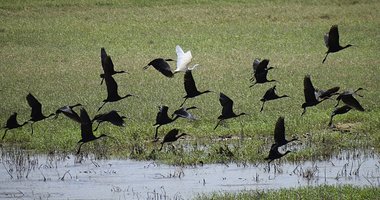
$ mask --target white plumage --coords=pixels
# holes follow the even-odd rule
[[[184,72],[187,70],[193,70],[199,64],[196,64],[191,67],[188,66],[192,59],[192,56],[191,51],[187,51],[186,54],[179,45],[176,46],[177,60],[177,65],[175,70],[174,73],[180,72]]]

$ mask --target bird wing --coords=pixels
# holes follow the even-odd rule
[[[253,62],[252,66],[253,68],[253,72],[255,72],[256,71],[258,66],[260,63],[260,59],[256,58]]]
[[[263,99],[267,100],[271,100],[278,97],[278,96],[275,92],[275,87],[277,86],[273,86],[273,87],[268,89],[265,93],[263,97]]]
[[[107,54],[105,48],[101,48],[101,60],[102,66],[104,73],[105,74],[109,75],[110,73],[111,75],[114,70],[114,65],[110,56],[108,55]]]
[[[173,77],[173,73],[172,72],[169,64],[168,63],[168,62],[161,58],[157,58],[159,59],[156,59],[149,63],[150,66],[151,64],[154,68],[167,77]]]
[[[327,33],[324,35],[324,39],[325,45],[328,49],[329,47],[329,33]]]
[[[309,75],[307,75],[306,77],[305,75],[304,82],[304,90],[305,102],[313,102],[317,101],[315,94],[315,89],[312,83]]]
[[[176,140],[176,136],[178,135],[179,131],[179,129],[173,129],[171,130],[165,135],[162,143],[167,142],[171,142]]]
[[[330,29],[328,36],[328,47],[336,47],[340,46],[339,43],[339,36],[338,27],[337,25],[333,25]]]
[[[364,111],[364,108],[362,106],[352,94],[348,94],[350,95],[346,95],[342,96],[341,100],[347,105],[360,111]]]
[[[7,128],[8,127],[12,127],[12,125],[14,125],[18,124],[17,119],[17,114],[15,111],[8,119],[6,123]]]
[[[265,72],[267,72],[267,67],[269,63],[269,60],[267,59],[265,59],[261,61],[257,66],[255,72],[255,74],[259,74]]]
[[[167,116],[168,108],[167,106],[161,106],[156,116],[156,122],[155,126],[156,124],[160,124],[164,121],[168,119],[169,119],[169,118],[168,114]]]
[[[30,115],[33,119],[34,117],[35,116],[40,116],[44,115],[42,113],[42,104],[30,93],[29,93],[26,98],[29,105],[32,109],[31,115]]]
[[[56,111],[56,115],[60,113],[62,113],[69,118],[79,123],[81,122],[80,116],[69,106],[64,106],[60,108]]]
[[[187,65],[191,62],[192,58],[192,56],[191,51],[187,51],[186,54],[179,45],[176,46],[177,60],[177,65],[175,71],[175,72],[182,71],[186,71],[187,69]]]
[[[119,96],[118,93],[118,87],[117,83],[113,77],[109,75],[108,75],[104,77],[105,79],[107,90],[107,96],[108,94],[107,98],[108,100],[115,99]]]
[[[190,70],[186,70],[184,77],[184,87],[186,92],[188,96],[194,96],[198,91],[196,87],[195,82],[192,75],[192,71]]]
[[[222,93],[220,93],[219,101],[223,108],[222,109],[222,114],[223,116],[227,116],[231,115],[232,112],[233,114],[233,102],[229,97]]]
[[[180,117],[188,119],[195,120],[195,118],[191,113],[187,112],[187,111],[185,108],[181,108],[179,109],[173,112],[175,113],[172,113]]]
[[[87,112],[84,108],[81,108],[80,112],[81,124],[81,135],[82,139],[86,140],[89,139],[94,138],[92,127],[92,123],[89,116]]]
[[[276,144],[278,144],[282,143],[285,139],[285,132],[284,117],[279,117],[276,123],[274,133],[274,139]]]
[[[339,91],[340,87],[334,87],[332,88],[331,88],[327,90],[316,90],[317,98],[322,99],[329,98],[333,95],[339,94],[337,92]]]
[[[117,111],[113,110],[111,111],[107,114],[107,121],[108,121],[115,125],[119,126],[123,126],[125,122],[121,116],[119,115]]]

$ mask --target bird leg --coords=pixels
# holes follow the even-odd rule
[[[100,123],[99,121],[95,129],[93,130],[96,131],[97,130],[100,124]]]
[[[264,107],[265,101],[263,101],[262,106],[260,110],[260,112],[262,112]]]
[[[32,132],[31,134],[32,136],[34,131],[33,130],[33,126],[34,122],[31,123],[31,128]]]
[[[6,129],[2,138],[2,140],[5,138],[6,134],[6,132],[10,129]]]
[[[254,86],[257,82],[253,83],[250,87],[249,85],[250,88]]]
[[[330,52],[327,52],[324,59],[323,58],[322,65],[324,63],[327,58],[327,57],[329,53]]]
[[[330,120],[328,126],[331,128],[333,128],[333,123],[332,125],[333,117],[334,116],[333,114],[330,118]]]
[[[78,155],[80,153],[81,147],[84,143],[81,143],[79,146],[77,153]]]
[[[340,98],[337,103],[334,107],[337,107],[339,105],[340,101]]]
[[[162,150],[164,143],[161,143],[161,146],[159,150],[160,152]]]
[[[214,128],[214,131],[216,129],[223,120],[222,118],[221,120],[219,120]]]
[[[97,111],[98,113],[101,109],[101,108],[108,102],[104,102],[101,106]]]
[[[183,106],[187,99],[186,97],[185,99],[181,105],[179,106],[182,107]]]
[[[306,111],[306,107],[305,107],[301,115],[302,117]]]
[[[158,128],[162,125],[160,125],[156,127],[155,131],[155,135],[154,139],[157,140],[158,139],[157,135],[158,137]]]

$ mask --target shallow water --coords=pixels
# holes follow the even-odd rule
[[[343,152],[328,161],[322,161],[295,163],[285,163],[277,161],[270,165],[270,171],[267,164],[249,165],[239,165],[231,163],[227,165],[217,164],[198,166],[176,167],[147,161],[119,160],[96,160],[92,158],[79,158],[74,155],[65,156],[39,155],[29,157],[25,153],[18,157],[13,154],[3,154],[0,165],[0,198],[67,199],[189,199],[200,193],[221,192],[227,191],[233,192],[258,189],[263,190],[325,184],[333,185],[346,184],[361,186],[380,186],[380,156],[372,153],[353,152]]]

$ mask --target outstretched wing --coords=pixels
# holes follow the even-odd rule
[[[118,92],[118,86],[115,80],[112,76],[108,75],[104,77],[105,79],[107,90],[107,96],[108,94],[107,99],[109,100],[113,99],[117,99],[119,97]]]
[[[87,112],[84,108],[81,108],[80,112],[81,126],[81,135],[82,139],[86,140],[96,137],[93,135],[92,124],[92,123],[89,116]]]
[[[30,93],[29,93],[26,98],[29,105],[32,109],[31,116],[33,119],[33,116],[40,116],[44,115],[42,113],[42,104]]]
[[[328,36],[328,47],[332,47],[335,48],[339,46],[340,46],[339,43],[339,38],[338,25],[333,25],[330,29]]]
[[[223,116],[227,116],[231,114],[232,112],[233,114],[233,102],[229,97],[222,93],[220,93],[219,101],[223,108],[222,109],[222,114]]]
[[[192,58],[192,56],[191,51],[187,51],[186,54],[179,45],[176,46],[177,60],[177,64],[175,72],[182,71],[186,71],[187,69],[187,65],[191,62]]]
[[[285,132],[284,117],[279,117],[276,123],[275,129],[274,132],[274,139],[276,144],[278,144],[282,143],[285,139]]]
[[[304,90],[305,102],[313,102],[317,101],[315,94],[315,89],[312,83],[309,75],[308,75],[304,77]]]
[[[192,71],[190,70],[186,70],[184,77],[184,87],[186,92],[188,96],[192,96],[196,95],[198,90],[197,90],[194,79],[193,80]]]

